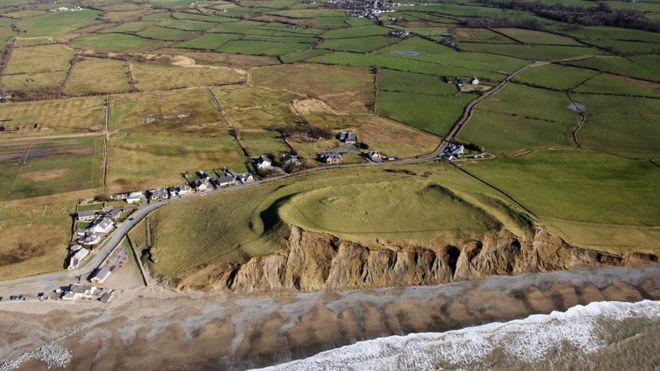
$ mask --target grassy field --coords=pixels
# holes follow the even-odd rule
[[[490,153],[508,153],[528,149],[543,148],[561,146],[573,146],[572,132],[577,127],[577,123],[553,122],[500,113],[477,110],[469,122],[460,133],[459,140],[476,144],[483,147]]]
[[[194,34],[190,32],[171,28],[160,27],[152,26],[154,27],[149,27],[137,33],[137,35],[150,39],[162,40],[167,41],[180,41],[187,40],[193,37]]]
[[[53,88],[58,88],[63,82],[66,75],[66,71],[58,71],[56,72],[34,73],[27,74],[5,75],[0,78],[0,88],[11,91],[26,91]]]
[[[337,66],[330,66],[307,64],[296,64],[258,68],[250,71],[250,81],[254,85],[277,89],[284,89],[322,99],[335,109],[364,112],[369,104],[373,102],[373,78],[368,69]]]
[[[353,27],[343,28],[329,31],[322,34],[323,39],[353,38],[363,37],[370,36],[376,36],[387,35],[390,31],[390,29],[383,27],[375,25],[367,25],[369,26]]]
[[[498,159],[467,166],[468,171],[502,190],[525,205],[541,218],[548,218],[551,225],[554,219],[568,222],[572,227],[568,240],[576,238],[603,249],[619,250],[626,249],[657,251],[658,231],[650,229],[657,226],[657,212],[660,202],[656,194],[660,175],[654,165],[646,161],[630,160],[615,156],[587,151],[569,150],[548,150],[535,152],[513,159]],[[608,239],[614,230],[602,235],[601,230],[608,229],[610,225],[641,227],[642,234],[649,237],[644,244],[636,245],[639,240],[627,240],[627,233],[617,235],[615,239]],[[591,228],[584,230],[577,228],[578,223],[592,223]],[[600,223],[601,228],[592,228]]]
[[[526,44],[571,45],[581,46],[584,45],[571,38],[546,32],[531,30],[511,28],[501,28],[496,30],[502,33],[525,44]]]
[[[386,69],[380,69],[377,82],[379,91],[403,92],[436,95],[454,95],[458,92],[454,84],[449,84],[437,76],[397,71]]]
[[[455,96],[443,96],[423,95],[412,93],[404,93],[384,91],[379,91],[377,99],[377,113],[397,121],[403,122],[422,130],[438,135],[442,136],[446,135],[462,113],[466,105],[477,96],[469,94],[462,94]]]
[[[509,85],[479,105],[479,110],[489,112],[493,112],[528,118],[532,118],[557,122],[562,122],[570,124],[576,124],[578,119],[576,113],[568,108],[571,103],[568,97],[563,93],[550,91],[517,84],[509,84]]]
[[[0,145],[0,199],[4,200],[28,198],[100,187],[102,152],[103,141],[99,136],[79,139],[38,140],[21,142],[11,142]]]
[[[389,156],[394,156],[400,158],[412,157],[433,152],[440,144],[440,138],[436,136],[409,127],[375,115],[371,115],[355,129],[355,131],[360,141],[367,144],[370,150],[377,150]]]
[[[137,36],[125,34],[97,34],[99,35],[85,36],[72,40],[71,45],[78,48],[83,48],[121,52],[126,52],[141,51],[156,47],[159,45],[159,41],[150,40]]]
[[[231,41],[223,46],[219,50],[222,52],[244,54],[254,55],[277,56],[287,54],[296,51],[303,50],[309,48],[309,44],[300,43],[293,41],[287,42],[247,40],[237,40],[235,41]]]
[[[206,34],[199,37],[176,45],[177,47],[186,48],[197,49],[214,50],[219,48],[227,43],[227,42],[240,39],[241,35],[231,34]]]
[[[530,69],[518,77],[514,80],[533,85],[552,89],[565,90],[572,89],[597,74],[596,71],[581,69],[553,64],[549,64]]]
[[[364,52],[370,52],[393,44],[397,42],[397,39],[380,36],[375,36],[371,37],[366,37],[343,39],[331,39],[323,42],[318,46],[320,48],[337,51]]]
[[[141,31],[153,24],[151,22],[139,21],[131,22],[123,23],[119,25],[100,31],[102,33],[124,33],[122,32],[132,33]]]
[[[454,33],[454,38],[458,43],[467,42],[497,43],[506,44],[513,44],[516,42],[506,37],[487,29],[473,28],[457,28]]]
[[[660,84],[632,79],[609,74],[599,74],[588,81],[577,89],[576,92],[587,93],[616,94],[631,96],[660,97]]]
[[[112,136],[109,147],[110,161],[108,181],[109,188],[115,192],[149,188],[150,187],[183,184],[185,181],[181,174],[186,171],[193,172],[200,169],[208,169],[226,166],[232,169],[244,171],[243,158],[236,143],[226,130],[215,133],[211,136],[198,135],[149,132],[131,130],[121,132]]]
[[[0,203],[0,217],[3,221],[3,226],[0,231],[0,280],[9,279],[57,271],[63,269],[63,263],[67,253],[66,248],[71,225],[71,219],[69,215],[73,210],[75,200],[51,200],[44,202],[32,202],[24,200]]]
[[[245,80],[245,76],[232,69],[220,67],[179,67],[170,65],[137,63],[132,63],[133,73],[137,82],[138,89],[143,91],[173,89],[190,87],[220,85],[238,83]]]
[[[111,128],[116,129],[134,128],[141,131],[157,133],[189,133],[198,134],[222,132],[226,129],[216,109],[213,105],[206,89],[187,89],[159,92],[151,92],[112,96],[110,100],[110,107],[109,124]]]
[[[585,105],[586,122],[580,133],[581,143],[586,147],[637,158],[650,159],[660,159],[660,148],[657,140],[660,136],[660,128],[657,124],[657,118],[660,113],[660,107],[656,99],[639,98],[616,96],[576,94],[574,98]]]
[[[60,35],[88,26],[98,23],[97,17],[99,12],[91,10],[84,10],[77,12],[59,12],[47,14],[42,16],[27,18],[16,23],[18,29],[26,31],[26,36]]]
[[[555,45],[516,45],[500,44],[478,43],[462,43],[460,47],[467,51],[486,53],[512,57],[529,60],[553,60],[603,54],[598,49],[586,47]]]
[[[659,71],[651,65],[650,66],[637,60],[613,56],[596,56],[596,57],[585,60],[569,63],[572,65],[591,68],[596,70],[614,73],[632,77],[656,81],[660,81],[660,71]]]
[[[75,51],[66,46],[59,44],[53,44],[51,45],[44,45],[38,46],[17,48],[12,51],[11,57],[4,71],[5,74],[28,74],[59,71],[65,71],[69,66],[69,62]]]
[[[85,98],[76,98],[16,103],[3,103],[0,107],[0,120],[3,121],[3,126],[8,129],[19,128],[19,133],[26,134],[37,134],[43,131],[50,133],[75,132],[87,132],[101,130],[103,125],[103,97],[87,97]]]
[[[239,130],[239,134],[240,140],[243,145],[249,152],[251,156],[257,156],[268,153],[275,155],[283,153],[289,152],[289,147],[283,142],[279,133],[273,131],[261,130]]]
[[[105,94],[128,92],[130,88],[127,66],[125,62],[111,59],[105,59],[89,58],[76,63],[70,74],[64,89],[65,94],[74,95]]]

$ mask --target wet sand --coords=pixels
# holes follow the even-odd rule
[[[660,264],[646,267],[629,267],[532,274],[509,277],[489,277],[482,280],[436,286],[316,293],[279,292],[249,295],[214,293],[177,294],[157,288],[128,291],[107,307],[97,304],[78,305],[5,303],[0,305],[0,327],[4,336],[0,340],[0,360],[9,361],[48,342],[68,350],[71,356],[67,368],[76,370],[139,369],[241,369],[264,366],[310,356],[321,351],[376,337],[423,332],[438,332],[497,321],[506,321],[538,313],[546,313],[596,301],[637,301],[645,299],[660,300]],[[20,369],[46,369],[48,364],[33,358],[21,363]]]

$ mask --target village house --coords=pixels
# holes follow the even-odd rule
[[[118,208],[112,208],[112,209],[108,211],[105,213],[105,217],[109,218],[116,221],[122,213],[123,210]]]
[[[340,132],[338,137],[339,141],[348,144],[357,144],[357,137],[355,133],[351,131],[343,131],[341,132]]]
[[[156,188],[158,189],[153,189],[148,192],[150,201],[155,201],[159,200],[166,199],[168,198],[168,194],[166,190],[161,188]]]
[[[83,221],[83,222],[95,220],[98,216],[100,211],[96,210],[85,210],[83,211],[78,211],[76,214],[76,219],[79,221]]]
[[[104,218],[97,222],[92,225],[89,229],[92,233],[96,233],[105,234],[109,233],[112,229],[114,225],[113,220],[107,217],[104,217]]]
[[[86,246],[96,245],[100,243],[102,238],[101,234],[95,233],[87,233],[78,239],[78,243],[82,245],[88,245]]]
[[[241,182],[242,183],[247,183],[252,182],[255,180],[253,175],[251,173],[247,172],[245,173],[240,173],[236,175],[236,180]]]
[[[108,279],[112,272],[111,268],[107,266],[104,266],[103,268],[97,269],[93,276],[90,279],[91,282],[94,283],[102,284],[103,283]]]
[[[383,162],[386,158],[384,155],[377,151],[371,151],[367,153],[366,156],[370,161],[375,162]]]
[[[453,160],[457,159],[463,155],[465,149],[463,145],[451,144],[449,144],[445,149],[443,153],[443,158],[447,159],[448,160]]]
[[[388,36],[394,38],[399,38],[403,39],[409,36],[410,34],[410,32],[406,30],[400,29],[398,30],[394,30],[390,32],[389,32]]]
[[[80,284],[71,284],[62,296],[63,300],[71,301],[76,300],[91,300],[96,299],[100,291],[96,286],[91,286]]]
[[[126,202],[130,204],[138,203],[143,201],[144,200],[144,196],[143,192],[138,191],[130,193],[126,199]]]
[[[259,156],[256,161],[257,167],[258,170],[267,169],[271,167],[272,167],[272,161],[269,155],[264,154],[264,155]]]
[[[322,162],[326,163],[327,164],[337,164],[342,162],[342,156],[339,152],[335,151],[332,151],[328,152],[322,152],[317,154],[318,159]]]
[[[231,176],[226,176],[215,179],[218,185],[218,186],[223,187],[234,185],[236,182],[236,181],[235,177]]]
[[[187,185],[182,185],[184,186],[170,187],[169,190],[170,197],[178,196],[182,196],[186,194],[188,194],[192,192],[192,188],[191,187]]]
[[[207,191],[210,187],[211,185],[208,179],[198,179],[193,182],[193,187],[198,191],[202,191],[200,192]]]
[[[82,261],[88,256],[90,251],[80,246],[78,250],[74,252],[74,254],[70,256],[69,261],[68,269],[77,269]]]
[[[285,153],[282,157],[281,161],[283,166],[299,166],[301,163],[297,155],[295,155],[291,153]]]

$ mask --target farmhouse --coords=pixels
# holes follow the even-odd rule
[[[386,157],[384,155],[377,151],[371,151],[367,153],[366,156],[370,161],[375,162],[380,162],[384,161]]]
[[[107,217],[104,217],[104,218],[94,224],[89,230],[94,233],[106,234],[110,232],[111,231],[113,227],[113,220]]]
[[[272,167],[272,161],[269,155],[264,154],[264,155],[259,156],[256,161],[257,165],[257,169],[266,169]]]
[[[71,270],[72,269],[77,269],[82,261],[84,260],[84,258],[88,256],[89,252],[89,250],[84,248],[81,248],[75,252],[69,259],[69,264],[67,268]]]
[[[126,199],[126,202],[130,204],[138,203],[139,202],[143,201],[144,197],[144,196],[143,192],[136,191],[138,192],[134,192],[130,193]]]
[[[111,268],[104,266],[103,268],[97,269],[95,273],[89,280],[93,283],[98,283],[102,284],[103,283],[108,279],[112,272]]]
[[[193,187],[198,191],[205,191],[209,189],[210,185],[210,184],[209,180],[205,179],[197,179],[197,180],[193,182]]]
[[[318,159],[322,162],[326,163],[327,164],[337,164],[342,162],[342,156],[339,152],[335,151],[332,151],[328,152],[322,152],[317,154]]]
[[[62,297],[63,300],[87,300],[96,299],[98,294],[100,290],[95,286],[91,286],[79,284],[71,284]]]
[[[236,175],[236,180],[240,181],[242,183],[247,183],[252,182],[255,180],[253,175],[251,173],[247,172],[245,173],[240,173]]]
[[[96,233],[87,233],[78,239],[78,243],[82,245],[96,245],[101,242],[102,238],[100,234]]]
[[[285,153],[282,157],[282,164],[286,166],[297,166],[301,164],[300,160],[299,160],[298,156],[291,153]]]

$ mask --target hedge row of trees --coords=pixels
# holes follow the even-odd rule
[[[594,7],[588,8],[559,4],[548,4],[540,1],[512,0],[480,0],[480,3],[489,6],[505,9],[517,10],[530,12],[541,17],[572,24],[588,26],[609,26],[636,29],[656,32],[660,32],[660,22],[649,19],[643,12],[631,9],[613,9],[603,2]]]

